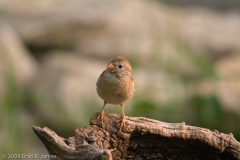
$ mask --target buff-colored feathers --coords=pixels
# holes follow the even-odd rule
[[[116,56],[111,59],[107,66],[107,69],[103,71],[103,72],[100,76],[97,81],[97,92],[100,98],[104,99],[104,105],[99,116],[100,117],[102,121],[102,125],[103,125],[104,115],[104,108],[106,104],[116,104],[121,105],[122,109],[122,112],[120,129],[121,131],[121,127],[124,126],[124,103],[128,100],[133,96],[134,88],[134,84],[132,78],[132,70],[131,66],[129,62],[126,58],[120,56]]]

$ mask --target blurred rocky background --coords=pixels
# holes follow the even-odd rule
[[[0,7],[0,154],[47,154],[46,150],[31,129],[31,126],[47,126],[55,131],[61,136],[66,138],[72,135],[73,129],[88,126],[91,115],[101,109],[103,102],[96,94],[96,80],[105,68],[110,58],[116,55],[122,55],[129,59],[133,68],[133,76],[136,90],[134,96],[126,105],[126,116],[142,116],[168,122],[180,122],[184,121],[189,125],[204,127],[226,133],[232,132],[237,140],[240,140],[240,1],[234,0],[209,1],[189,0],[182,1],[170,0],[140,1],[102,0],[72,1],[63,0],[53,1],[1,0]],[[107,105],[105,112],[120,114],[121,110],[119,106]]]

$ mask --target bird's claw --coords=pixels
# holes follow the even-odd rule
[[[119,122],[121,122],[120,127],[118,131],[121,131],[122,127],[125,128],[125,117],[126,116],[122,115],[120,120],[116,121]]]
[[[101,124],[103,128],[104,118],[104,110],[101,110],[101,111],[97,118],[98,120],[100,117],[101,120]]]

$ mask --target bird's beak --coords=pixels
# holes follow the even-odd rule
[[[107,68],[111,70],[112,70],[116,67],[111,63],[107,65]]]

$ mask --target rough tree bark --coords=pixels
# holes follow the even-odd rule
[[[98,118],[97,117],[99,113],[94,113],[90,120],[90,125],[84,128],[75,129],[74,134],[75,135],[66,139],[60,137],[53,131],[46,127],[42,128],[33,126],[33,130],[41,140],[47,149],[50,155],[56,155],[58,160],[91,160],[132,159],[136,160],[147,159],[166,159],[170,160],[177,159],[177,160],[184,159],[196,159],[194,160],[203,159],[220,160],[225,159],[229,160],[240,159],[240,143],[234,139],[233,134],[224,134],[217,131],[211,131],[208,129],[192,126],[185,125],[185,123],[167,123],[141,117],[126,117],[125,127],[120,133],[118,130],[119,126],[119,122],[116,122],[121,118],[117,115],[113,114],[105,114],[105,124],[103,128]],[[54,156],[52,159],[56,159]]]

